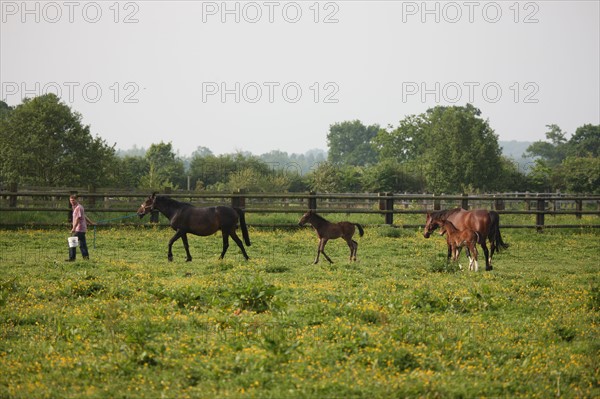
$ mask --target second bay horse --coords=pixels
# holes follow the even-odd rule
[[[492,270],[492,258],[493,254],[501,249],[506,249],[509,245],[502,240],[499,227],[500,216],[497,212],[480,209],[467,211],[461,208],[454,208],[454,209],[431,212],[427,213],[426,223],[423,234],[425,238],[428,238],[434,230],[441,226],[442,222],[446,220],[451,221],[457,230],[471,230],[478,233],[478,242],[481,246],[483,250],[485,258],[487,271]],[[488,239],[491,247],[491,254],[488,249],[486,243]],[[450,259],[451,253],[451,248],[448,248],[448,256]]]

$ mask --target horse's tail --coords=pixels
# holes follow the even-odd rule
[[[364,231],[362,226],[360,224],[356,223],[354,224],[358,229],[360,238],[361,237],[364,235]]]
[[[490,236],[492,241],[494,241],[496,247],[498,252],[502,249],[507,249],[509,246],[509,244],[504,242],[502,239],[499,226],[500,222],[500,215],[494,211],[489,212],[491,222],[490,229]]]
[[[245,220],[245,214],[243,210],[237,207],[233,209],[238,213],[240,221],[240,225],[245,244],[248,246],[251,246],[251,244],[247,227]]]

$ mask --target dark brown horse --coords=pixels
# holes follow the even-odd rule
[[[481,210],[472,210],[468,211],[461,208],[457,208],[449,210],[444,210],[428,213],[424,230],[424,237],[428,238],[435,229],[441,226],[441,223],[446,220],[450,220],[458,230],[464,230],[469,229],[479,234],[479,242],[484,252],[486,263],[486,270],[492,270],[492,256],[501,249],[506,249],[509,245],[503,242],[500,232],[499,225],[500,218],[498,213],[494,211]],[[488,250],[485,240],[489,240],[491,248],[491,254]],[[451,255],[451,248],[448,248],[448,259]]]
[[[181,237],[187,256],[187,261],[192,261],[187,238],[188,233],[200,236],[209,236],[220,230],[222,230],[223,248],[219,259],[223,259],[229,246],[229,237],[231,236],[241,250],[245,260],[249,259],[242,242],[235,232],[239,220],[244,240],[247,246],[251,245],[245,220],[244,212],[240,209],[222,206],[199,208],[188,203],[180,202],[165,196],[158,196],[153,192],[140,207],[137,212],[140,218],[156,209],[169,219],[171,226],[176,232],[168,244],[168,260],[172,261],[173,257],[172,250],[173,243]]]
[[[440,226],[440,234],[445,235],[447,240],[447,244],[452,250],[452,259],[457,262],[462,248],[465,247],[467,248],[466,252],[469,259],[469,270],[478,271],[478,254],[476,245],[479,240],[479,235],[478,233],[468,229],[460,231],[455,227],[453,223],[448,220],[444,220]]]
[[[321,252],[330,263],[334,263],[332,261],[324,251],[324,247],[329,239],[336,239],[342,237],[347,243],[350,249],[350,261],[356,261],[356,258],[358,243],[352,239],[355,232],[355,226],[359,231],[361,238],[364,234],[364,230],[360,224],[343,221],[344,222],[332,223],[318,215],[315,211],[311,210],[306,212],[299,221],[299,225],[302,226],[307,223],[311,224],[317,233],[319,240],[318,250],[314,264],[318,263]]]

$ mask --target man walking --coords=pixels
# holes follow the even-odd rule
[[[72,207],[73,217],[71,235],[78,237],[79,245],[83,259],[89,259],[89,255],[86,240],[87,224],[93,225],[94,224],[85,214],[84,208],[78,201],[78,196],[74,194],[70,196],[70,203]],[[75,261],[76,257],[76,247],[69,247],[69,257],[68,261]]]

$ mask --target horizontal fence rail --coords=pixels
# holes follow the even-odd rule
[[[408,215],[423,214],[430,211],[459,207],[466,209],[481,208],[495,210],[500,214],[535,215],[535,224],[501,225],[508,228],[591,227],[600,227],[600,223],[550,225],[546,223],[546,215],[574,215],[578,220],[584,215],[600,215],[600,195],[573,195],[557,193],[516,193],[457,195],[378,193],[355,194],[297,193],[247,193],[242,190],[231,193],[216,193],[166,190],[163,194],[178,200],[191,203],[196,206],[228,205],[242,208],[249,214],[301,214],[310,209],[326,214],[344,213],[349,214],[369,214],[382,215],[382,224],[397,227],[422,227],[418,224],[394,224],[394,216],[404,214]],[[124,220],[132,216],[149,193],[138,191],[100,190],[96,189],[24,190],[16,191],[0,191],[0,226],[45,225],[34,220],[16,223],[10,221],[8,214],[34,212],[65,213],[65,223],[70,213],[69,196],[75,192],[80,196],[88,213],[113,215],[101,221],[107,224],[123,224]],[[262,223],[248,224],[257,227],[292,227],[292,224]],[[114,215],[128,213],[127,217]],[[61,223],[46,223],[46,225],[58,225]],[[159,221],[156,214],[152,221]]]

